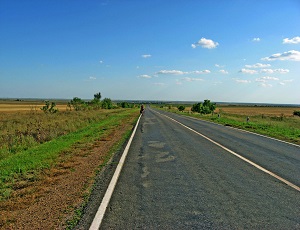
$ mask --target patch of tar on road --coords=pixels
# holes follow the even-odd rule
[[[148,141],[148,146],[155,148],[160,148],[158,149],[164,148],[165,144],[164,142],[156,141]]]
[[[175,156],[170,155],[170,153],[168,152],[162,152],[156,155],[156,162],[159,163],[171,161],[175,160]]]
[[[142,169],[143,174],[142,172],[141,177],[144,178],[148,176],[150,172],[149,171],[147,166],[144,166]]]

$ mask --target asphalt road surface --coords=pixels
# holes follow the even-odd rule
[[[300,187],[300,147],[235,129],[170,113],[147,108],[141,119],[119,179],[109,204],[102,223],[100,229],[300,229],[300,192],[294,188],[255,167],[216,144],[217,143],[272,172],[296,186]],[[167,117],[172,118],[198,132],[196,133]],[[197,133],[199,133],[211,139],[216,143],[210,141]]]

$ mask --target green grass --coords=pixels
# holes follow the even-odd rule
[[[105,132],[111,128],[119,125],[122,120],[136,112],[136,110],[124,110],[117,113],[108,114],[106,118],[99,122],[91,123],[87,126],[74,132],[65,135],[26,150],[10,156],[1,160],[0,161],[0,197],[4,198],[9,196],[11,184],[20,177],[26,177],[26,174],[48,168],[55,164],[59,156],[65,152],[73,148],[72,147],[86,143],[90,143],[101,137]]]
[[[84,202],[78,208],[74,209],[73,213],[72,218],[67,221],[66,224],[66,229],[73,229],[78,223],[84,214],[83,211],[85,207],[86,206],[92,191],[92,189],[90,188],[88,193],[85,193],[84,198]],[[128,130],[122,137],[119,141],[119,142],[114,145],[110,150],[108,154],[105,156],[103,164],[100,165],[98,171],[95,173],[97,174],[103,167],[107,165],[113,155],[118,151],[120,151],[121,148],[128,139],[129,139],[132,132],[132,130]],[[137,118],[134,123],[136,123],[136,122],[138,118]],[[110,163],[113,164],[115,163]]]
[[[300,117],[289,117],[255,116],[250,116],[249,122],[246,122],[246,115],[231,114],[227,113],[225,114],[221,114],[221,118],[218,118],[217,114],[213,115],[201,115],[197,113],[181,112],[175,109],[169,109],[167,111],[193,117],[200,119],[209,121],[227,126],[238,128],[249,131],[264,135],[278,139],[286,141],[291,143],[300,144]]]

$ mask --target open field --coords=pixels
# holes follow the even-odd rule
[[[191,112],[191,107],[187,106],[183,112],[178,112],[177,105],[168,106],[170,105],[160,106],[160,109],[168,110],[168,111],[186,115],[222,124],[226,126],[230,126],[242,129],[265,135],[286,141],[297,144],[300,144],[300,117],[292,115],[294,111],[299,111],[300,109],[299,107],[283,107],[269,106],[227,106],[225,105],[217,106],[214,114],[203,115],[196,113]],[[249,117],[248,123],[247,121],[247,117]],[[220,114],[220,117],[217,115]]]
[[[139,114],[139,109],[121,109],[78,111],[61,111],[55,114],[46,114],[38,110],[27,109],[27,104],[23,102],[16,106],[25,105],[24,110],[0,111],[0,229],[67,229],[67,221],[71,226],[76,222],[73,216],[83,205],[89,195],[96,174],[108,161],[111,157],[122,145],[129,135]],[[8,103],[11,108],[15,108],[12,103]]]
[[[295,110],[300,110],[300,107],[270,107],[250,106],[218,106],[215,112],[220,112],[224,113],[241,115],[250,116],[264,115],[267,116],[279,116],[292,117]]]
[[[41,109],[45,104],[43,100],[20,101],[8,100],[0,100],[0,113],[3,112],[7,112],[26,111],[41,111]],[[61,111],[66,111],[67,107],[67,101],[58,101],[60,102],[56,102],[56,107]]]

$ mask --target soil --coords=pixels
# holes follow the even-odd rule
[[[71,154],[65,154],[61,156],[57,165],[36,175],[27,175],[27,180],[19,181],[15,184],[13,193],[9,199],[0,203],[0,229],[65,229],[67,220],[72,220],[75,210],[82,206],[85,202],[85,197],[90,194],[91,190],[95,181],[96,173],[100,165],[104,163],[106,157],[114,145],[120,141],[122,137],[128,130],[132,129],[134,117],[111,130],[105,137],[87,146],[79,146],[75,147]]]

